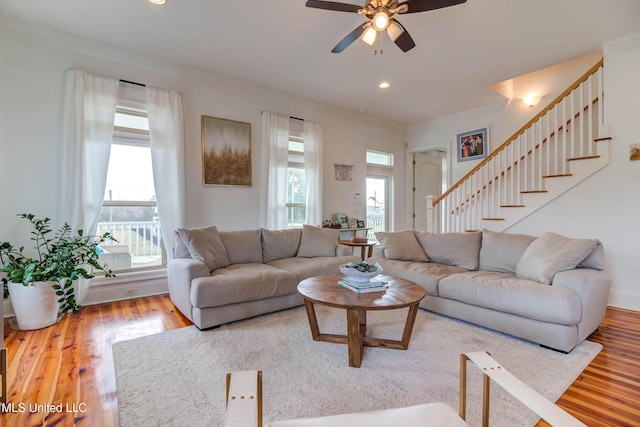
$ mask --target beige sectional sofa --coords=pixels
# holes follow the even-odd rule
[[[420,307],[531,341],[562,351],[569,351],[589,336],[601,323],[605,315],[610,279],[604,271],[604,258],[602,244],[594,239],[571,239],[552,233],[546,233],[538,238],[533,236],[494,232],[487,230],[480,232],[433,234],[410,230],[398,232],[376,233],[381,245],[374,248],[374,256],[367,262],[380,262],[386,274],[414,281],[426,289],[427,296],[420,302]]]
[[[339,273],[339,266],[349,262],[359,262],[360,258],[352,255],[354,249],[338,244],[339,231],[304,225],[303,229],[273,230],[262,229],[238,231],[218,231],[215,226],[209,227],[177,230],[174,258],[169,261],[167,269],[170,296],[176,307],[200,329],[206,329],[222,324],[296,306],[302,305],[303,301],[297,290],[297,284],[303,279],[318,275]]]

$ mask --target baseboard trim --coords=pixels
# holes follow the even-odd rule
[[[168,284],[165,270],[159,270],[119,275],[115,278],[98,278],[92,279],[88,293],[82,304],[84,306],[143,297],[168,293]],[[15,317],[15,315],[9,298],[3,301],[3,318]]]
[[[104,278],[94,284],[93,280],[86,298],[83,302],[83,306],[130,299],[147,296],[168,293],[168,284],[166,275],[166,271],[160,271],[136,274],[128,276],[119,276],[117,281]]]
[[[640,312],[640,293],[636,292],[623,291],[614,289],[609,291],[608,305],[614,307],[636,311]]]

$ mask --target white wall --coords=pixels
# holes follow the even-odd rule
[[[144,56],[38,28],[29,27],[0,17],[1,141],[0,169],[1,179],[0,240],[24,241],[24,229],[20,227],[16,213],[32,212],[39,216],[55,216],[59,190],[59,172],[56,161],[59,155],[64,73],[67,68],[78,68],[95,73],[179,91],[182,95],[185,121],[187,176],[187,226],[201,226],[213,224],[224,230],[255,228],[261,225],[260,194],[266,186],[265,172],[260,169],[261,111],[266,110],[322,123],[324,138],[324,218],[336,212],[349,212],[352,193],[365,191],[365,150],[372,145],[403,157],[405,129],[390,124],[378,122],[301,99],[207,74],[175,64],[160,62]],[[218,187],[202,185],[200,119],[202,114],[252,123],[253,187]],[[354,180],[350,182],[335,182],[333,163],[354,164]],[[399,166],[397,187],[404,190],[404,165],[401,161]],[[404,218],[404,191],[397,191],[400,196],[395,206]]]
[[[611,305],[640,311],[640,264],[637,260],[640,233],[634,226],[640,210],[640,198],[635,196],[635,187],[640,181],[640,161],[629,162],[629,144],[640,143],[638,128],[640,114],[640,34],[633,34],[624,39],[612,41],[604,47],[605,122],[610,125],[612,140],[611,162],[607,167],[508,230],[510,232],[537,235],[550,231],[576,238],[599,238],[605,246],[606,269],[612,276],[612,285],[609,301]],[[437,144],[444,140],[451,141],[459,131],[487,124],[491,127],[491,148],[494,149],[525,123],[541,108],[554,98],[556,94],[545,98],[532,110],[515,101],[503,108],[499,106],[470,112],[409,128],[407,138],[409,147]],[[476,162],[457,164],[454,159],[452,167],[454,179],[463,176]]]

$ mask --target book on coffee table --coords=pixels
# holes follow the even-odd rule
[[[380,280],[373,279],[369,281],[365,282],[361,282],[350,280],[346,277],[344,277],[338,281],[338,284],[343,287],[357,293],[362,293],[377,292],[384,291],[387,287],[387,282]]]

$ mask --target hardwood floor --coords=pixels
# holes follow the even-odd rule
[[[115,342],[188,326],[192,323],[177,311],[167,295],[156,296],[83,307],[79,316],[66,315],[57,325],[42,330],[26,332],[13,330],[5,319],[5,344],[9,353],[9,370],[8,405],[5,409],[14,411],[0,414],[1,426],[68,426],[109,427],[118,425],[116,390],[111,348]],[[590,426],[640,426],[640,313],[609,307],[604,323],[589,339],[604,345],[603,350],[558,401],[559,405]],[[538,426],[548,426],[543,421]]]

